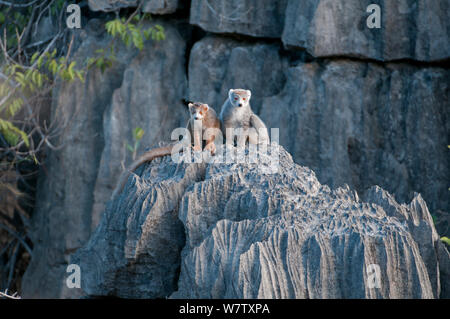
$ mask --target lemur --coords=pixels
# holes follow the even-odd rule
[[[251,90],[235,89],[229,89],[228,98],[223,105],[220,114],[220,120],[224,135],[228,135],[227,130],[229,128],[237,129],[241,128],[245,139],[244,144],[248,138],[249,143],[256,144],[266,144],[270,143],[267,127],[257,115],[253,113],[249,102],[251,97]],[[226,136],[226,140],[227,144],[234,144],[234,136]],[[251,130],[252,127],[256,130]]]
[[[216,136],[214,129],[220,130],[220,122],[215,111],[206,104],[198,102],[188,102],[190,117],[187,127],[191,135],[191,141],[194,145],[193,147],[194,151],[202,151],[202,140],[205,135],[206,141],[206,145],[204,149],[209,151],[214,156],[216,149],[214,142]],[[128,179],[129,174],[135,171],[138,167],[147,162],[149,162],[158,157],[166,156],[171,154],[175,144],[154,149],[148,151],[130,165],[128,169],[122,173],[116,188],[113,193],[112,198],[116,198],[118,194],[122,191]],[[201,121],[201,133],[199,127],[195,125],[195,121]],[[213,129],[207,132],[208,129]]]

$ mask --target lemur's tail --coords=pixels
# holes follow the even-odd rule
[[[130,174],[135,171],[138,167],[147,162],[151,162],[154,158],[170,155],[174,146],[175,145],[169,145],[169,146],[157,148],[148,151],[141,156],[141,157],[131,164],[129,168],[122,173],[118,183],[113,193],[112,198],[114,199],[122,192]]]

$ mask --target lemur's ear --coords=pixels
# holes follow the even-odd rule
[[[232,95],[234,91],[233,89],[230,89],[228,93],[229,98],[231,99],[232,97]]]
[[[194,106],[194,104],[193,103],[189,103],[188,106],[190,108]]]
[[[251,91],[250,90],[246,90],[246,91],[248,95],[249,100],[251,96]]]
[[[210,109],[209,108],[208,104],[203,104],[202,106],[202,110],[206,112]]]

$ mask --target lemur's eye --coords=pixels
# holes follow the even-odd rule
[[[243,98],[244,102],[246,99],[247,98]]]
[[[233,99],[237,101],[239,99],[237,97]]]

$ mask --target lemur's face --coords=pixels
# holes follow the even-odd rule
[[[208,111],[209,107],[207,104],[200,103],[196,102],[192,103],[190,103],[188,104],[190,113],[192,119],[197,120],[202,120]]]
[[[242,107],[248,105],[249,101],[251,97],[251,92],[250,90],[236,89],[230,89],[229,94],[229,99],[233,106],[238,107]]]

